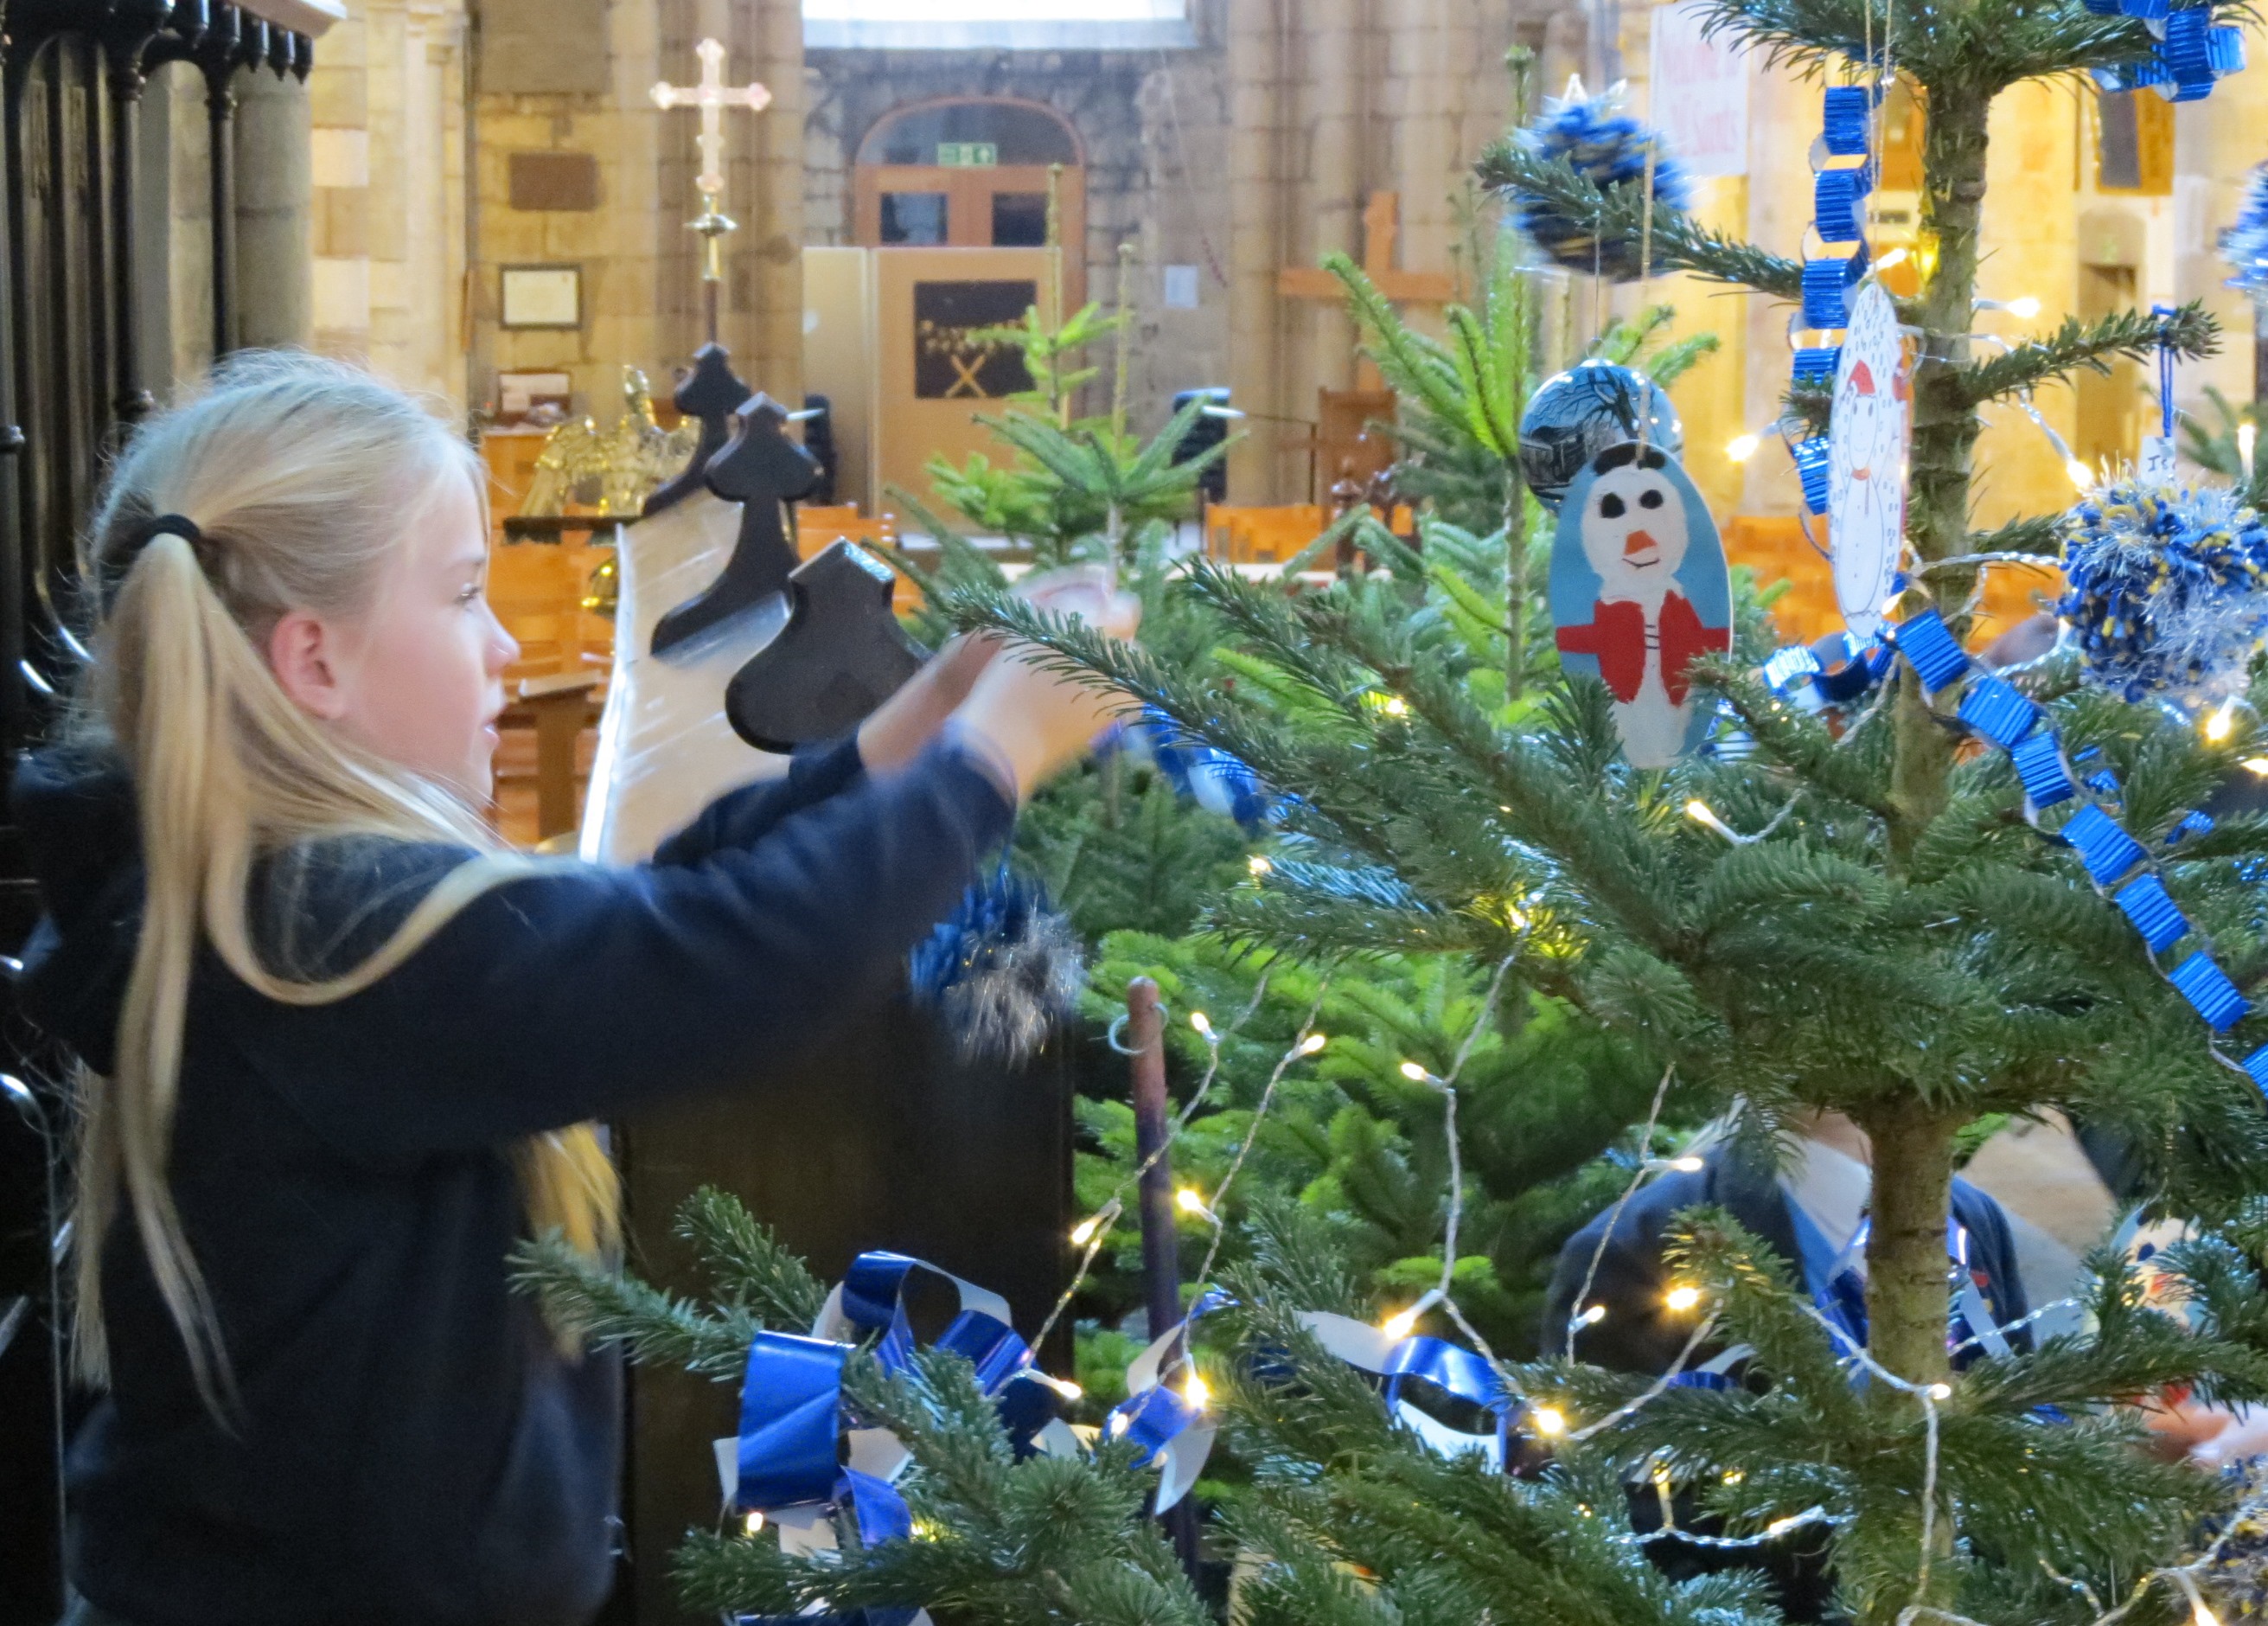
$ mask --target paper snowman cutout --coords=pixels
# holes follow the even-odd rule
[[[1834,580],[1838,607],[1852,633],[1864,643],[1880,630],[1903,556],[1911,386],[1892,299],[1878,281],[1867,281],[1854,299],[1835,379],[1830,432],[1828,514]]]
[[[1729,572],[1716,527],[1703,499],[1678,462],[1658,447],[1624,442],[1596,454],[1572,481],[1560,511],[1550,577],[1550,600],[1564,670],[1599,677],[1609,688],[1625,758],[1634,768],[1661,768],[1699,744],[1708,730],[1709,708],[1695,706],[1687,669],[1695,657],[1731,648]]]

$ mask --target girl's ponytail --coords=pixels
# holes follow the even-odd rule
[[[250,799],[230,725],[228,696],[246,684],[249,643],[211,590],[188,538],[160,533],[142,545],[117,593],[108,627],[110,702],[136,790],[144,869],[144,915],[121,1014],[113,1078],[94,1082],[82,1121],[80,1248],[77,1260],[77,1358],[82,1375],[98,1382],[106,1375],[107,1349],[100,1319],[98,1247],[122,1185],[156,1284],[183,1334],[198,1388],[214,1403],[227,1377],[203,1281],[188,1248],[167,1179],[190,976],[209,895],[243,897],[242,858],[250,852]]]

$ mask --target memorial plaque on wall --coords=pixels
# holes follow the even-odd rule
[[[1020,353],[1007,345],[973,343],[972,335],[983,329],[1022,324],[1026,312],[1037,304],[1037,284],[1023,280],[918,281],[914,287],[914,389],[918,399],[995,399],[1033,388],[1033,381]]]
[[[599,207],[599,167],[596,155],[585,152],[513,152],[508,158],[509,203],[513,210],[587,211]]]
[[[478,9],[477,89],[482,92],[505,94],[606,93],[611,87],[606,0],[483,0]]]

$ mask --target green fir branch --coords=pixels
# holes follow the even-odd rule
[[[1506,137],[1490,145],[1476,166],[1483,183],[1499,191],[1540,195],[1603,240],[1635,241],[1646,228],[1645,199],[1637,184],[1600,188],[1563,159],[1548,159],[1528,150],[1517,137]],[[1659,272],[1686,270],[1717,281],[1746,286],[1790,300],[1800,299],[1801,263],[1703,228],[1690,215],[1656,200],[1653,207],[1650,231],[1653,265]]]
[[[2156,354],[2161,344],[2170,343],[2178,359],[2196,360],[2214,355],[2220,348],[2220,327],[2199,302],[2191,302],[2164,318],[2138,309],[2118,312],[2088,322],[2070,315],[2055,332],[1953,370],[1948,388],[1969,407],[2023,392],[2083,369],[2107,375],[2113,359],[2146,360]]]

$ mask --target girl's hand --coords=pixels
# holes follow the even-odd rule
[[[870,772],[885,773],[904,765],[917,756],[968,698],[973,685],[1000,649],[1000,641],[987,634],[965,634],[952,640],[862,723],[857,732],[860,761]]]
[[[1020,801],[1055,772],[1085,753],[1096,737],[1137,704],[1126,694],[1050,671],[1036,664],[1044,653],[1032,645],[1010,643],[980,674],[954,720],[1012,772]],[[1113,638],[1130,638],[1138,625],[1141,605],[1132,595],[1113,591],[1102,572],[1086,570],[1052,573],[1027,580],[1018,594],[1048,612],[1080,618]]]

